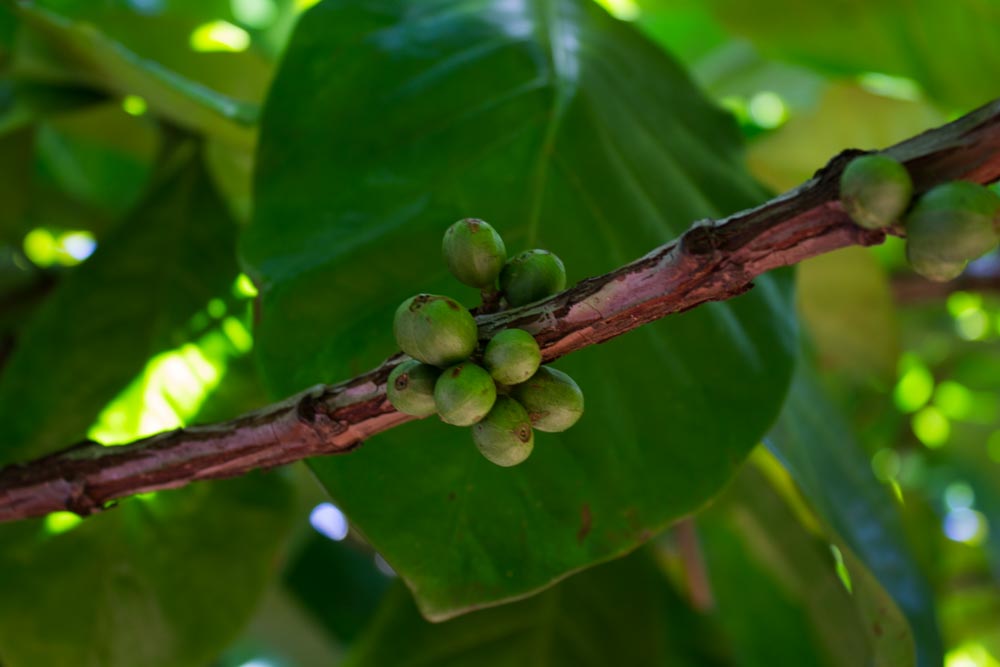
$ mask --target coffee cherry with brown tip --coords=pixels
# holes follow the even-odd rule
[[[442,244],[442,254],[446,264],[453,275],[462,282],[475,288],[492,288],[496,281],[506,261],[507,255],[503,240],[493,227],[484,221],[473,218],[466,218],[453,224],[446,230]]]
[[[419,417],[425,417],[435,413],[436,409],[434,398],[434,386],[441,373],[439,368],[413,360],[407,360],[395,367],[389,376],[386,387],[387,396],[390,402],[399,412]]]
[[[447,423],[460,426],[469,426],[476,423],[485,417],[492,408],[497,397],[496,386],[491,376],[484,369],[470,362],[466,362],[445,369],[435,384],[434,397],[436,409],[441,419]]]
[[[419,294],[403,302],[395,312],[393,329],[397,343],[404,352],[417,360],[436,366],[445,367],[467,359],[476,348],[478,331],[475,321],[467,309],[449,297],[426,294]]]
[[[511,396],[521,404],[527,412],[534,428],[541,431],[552,432],[564,431],[574,425],[583,414],[584,406],[583,394],[576,382],[567,374],[544,365],[527,381],[514,387],[511,391]]]
[[[487,416],[472,427],[473,440],[482,455],[496,465],[507,467],[516,465],[524,461],[532,452],[534,441],[533,430],[526,410],[515,400],[507,396],[500,396]]]

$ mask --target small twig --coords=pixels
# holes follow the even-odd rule
[[[685,573],[689,597],[693,607],[703,613],[708,613],[714,609],[715,604],[707,569],[702,553],[693,517],[688,517],[676,523],[673,527]]]
[[[654,320],[710,302],[732,298],[752,288],[754,279],[766,271],[847,246],[880,244],[888,233],[902,233],[899,229],[867,230],[854,225],[842,210],[837,197],[839,174],[858,151],[847,151],[836,157],[809,182],[756,208],[717,221],[701,220],[679,238],[606,275],[590,278],[546,300],[523,308],[478,316],[480,340],[486,341],[502,328],[518,327],[537,337],[545,362],[608,340]],[[349,452],[369,437],[413,419],[396,412],[385,398],[384,385],[389,372],[403,357],[396,355],[374,370],[338,385],[316,387],[277,404],[227,422],[164,433],[114,448],[90,444],[0,470],[0,521],[17,520],[64,509],[84,514],[102,510],[109,501],[142,492],[178,487],[202,479],[231,477],[317,455]],[[906,164],[918,195],[938,183],[958,179],[990,183],[1000,178],[1000,101],[996,101],[945,126],[918,136],[885,151]]]

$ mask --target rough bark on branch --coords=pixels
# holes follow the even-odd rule
[[[504,327],[519,327],[534,333],[547,361],[610,339],[652,321],[708,302],[729,299],[750,290],[754,278],[769,270],[850,245],[875,245],[900,229],[865,230],[849,222],[836,197],[841,170],[859,151],[844,151],[805,184],[758,207],[715,221],[699,221],[679,238],[610,273],[588,279],[559,294],[531,306],[478,317],[482,341]],[[113,448],[89,442],[37,460],[0,470],[0,522],[38,516],[64,509],[84,515],[102,510],[113,500],[138,493],[178,487],[198,480],[238,476],[258,468],[268,468],[319,455],[349,452],[369,437],[413,419],[396,412],[385,398],[384,385],[389,372],[403,357],[396,355],[374,370],[340,384],[314,387],[281,402],[224,423],[175,430]],[[884,151],[905,163],[912,176],[917,194],[940,182],[963,179],[986,184],[1000,179],[1000,103],[999,99],[951,123],[891,147]]]

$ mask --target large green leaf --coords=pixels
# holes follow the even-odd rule
[[[253,125],[257,118],[259,101],[269,81],[271,66],[257,53],[199,54],[176,46],[185,41],[197,23],[186,16],[146,17],[124,2],[102,3],[71,1],[19,5],[18,10],[23,23],[20,46],[12,69],[19,75],[50,82],[91,85],[118,95],[138,95],[146,99],[154,111],[185,127],[214,135],[236,146],[247,146],[253,142]]]
[[[777,425],[767,439],[768,446],[783,463],[817,513],[846,544],[891,596],[909,621],[916,645],[918,664],[928,667],[942,663],[943,650],[936,620],[932,593],[908,545],[899,512],[888,490],[875,479],[865,452],[836,408],[830,401],[807,361],[803,359],[796,373],[788,399]]]
[[[0,465],[61,449],[81,439],[102,407],[142,369],[147,360],[158,351],[186,341],[180,328],[213,297],[224,291],[237,273],[234,252],[235,226],[210,184],[194,146],[180,147],[144,203],[106,237],[90,259],[67,275],[51,297],[24,328],[0,379]]]
[[[395,349],[390,323],[395,306],[416,291],[445,292],[470,301],[471,292],[448,279],[440,254],[440,237],[448,223],[463,216],[481,216],[497,225],[512,252],[537,245],[560,253],[573,281],[617,267],[682,232],[694,220],[749,206],[760,194],[739,163],[737,131],[728,116],[704,101],[680,69],[631,27],[610,19],[597,4],[569,0],[429,2],[327,2],[303,16],[272,90],[264,117],[256,180],[256,217],[244,237],[243,255],[263,290],[258,342],[265,378],[277,396],[370,368]],[[427,420],[381,436],[351,456],[313,461],[314,469],[340,506],[415,591],[422,610],[434,619],[529,594],[582,567],[623,554],[707,500],[722,486],[771,421],[788,382],[793,330],[779,283],[764,277],[751,295],[726,303],[706,306],[560,361],[587,393],[588,411],[579,425],[562,435],[539,434],[531,460],[515,469],[497,469],[478,456],[467,431]]]
[[[67,532],[53,533],[61,524],[53,519],[8,524],[0,528],[0,658],[5,667],[188,667],[208,664],[249,618],[276,565],[276,555],[288,529],[292,499],[290,484],[274,474],[223,482],[204,483],[148,498],[128,500],[115,510],[85,520]]]
[[[795,60],[836,73],[879,72],[916,79],[938,103],[964,109],[984,103],[998,93],[992,83],[1000,74],[1000,50],[996,47],[1000,32],[1000,4],[978,0],[956,0],[952,2],[933,0],[874,0],[867,2],[828,2],[802,3],[795,0],[760,0],[750,3],[743,0],[708,0],[719,19],[735,34],[748,37],[766,53]]]
[[[680,599],[645,551],[580,574],[533,598],[497,608],[477,612],[440,624],[432,624],[421,618],[409,594],[401,586],[390,592],[365,636],[356,645],[346,664],[352,667],[506,667],[512,665],[633,665],[682,667],[686,665],[705,667],[723,663],[712,655],[720,649],[705,631],[702,620]]]
[[[905,619],[887,594],[848,553],[840,564],[840,576],[829,540],[802,520],[813,519],[804,508],[797,513],[759,469],[747,465],[716,505],[698,517],[714,596],[717,600],[720,622],[733,640],[737,663],[743,667],[781,665],[912,667],[914,663],[913,641]]]

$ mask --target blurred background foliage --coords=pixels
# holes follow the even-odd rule
[[[82,522],[68,513],[0,528],[0,665],[201,665],[272,667],[327,665],[689,664],[694,665],[1000,665],[1000,256],[984,256],[953,283],[932,286],[909,273],[897,238],[876,249],[846,249],[805,262],[797,269],[795,304],[804,339],[791,389],[779,420],[721,496],[682,527],[643,537],[649,543],[626,559],[597,566],[531,597],[433,625],[422,618],[390,565],[330,500],[305,466],[130,499],[112,513]],[[251,183],[265,98],[297,21],[310,21],[312,0],[35,0],[0,5],[0,465],[58,450],[82,436],[113,444],[184,424],[226,419],[272,400],[254,354],[258,288],[237,263],[237,239],[254,214]],[[996,97],[1000,70],[1000,4],[975,0],[804,4],[780,0],[601,0],[604,9],[681,63],[706,98],[733,115],[745,143],[745,165],[762,186],[776,193],[802,182],[842,148],[880,148],[942,123]],[[312,99],[283,100],[284,105],[308,107]]]

